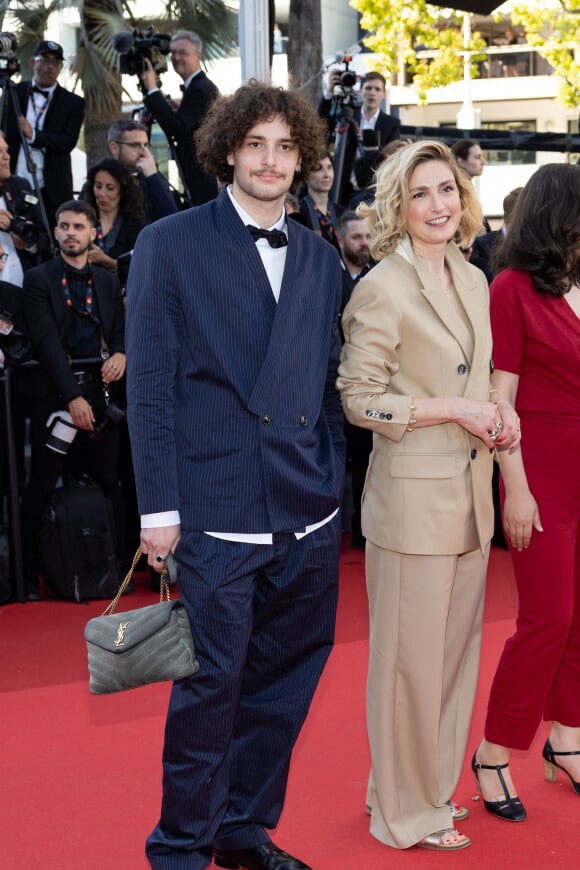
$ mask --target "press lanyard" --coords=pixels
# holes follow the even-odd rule
[[[36,101],[36,93],[31,91],[30,97],[35,118],[35,125],[34,125],[36,132],[39,128],[39,124],[47,108],[50,99],[50,95],[47,96],[43,105],[37,108]]]
[[[80,314],[91,317],[93,310],[94,304],[92,287],[93,283],[92,276],[87,276],[86,281],[85,310],[81,311],[75,308],[71,296],[68,280],[65,272],[61,280],[65,301],[67,306],[74,309]]]

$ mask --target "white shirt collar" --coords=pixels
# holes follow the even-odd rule
[[[231,202],[244,225],[250,225],[258,227],[259,225],[254,218],[249,215],[238,203],[232,193],[232,186],[231,184],[227,186],[227,192]],[[285,209],[283,208],[279,219],[272,225],[265,229],[271,230],[276,229],[283,230],[286,222],[286,218]]]
[[[370,119],[367,119],[362,108],[361,109],[361,129],[373,129],[374,131],[381,109],[380,108],[372,115]]]

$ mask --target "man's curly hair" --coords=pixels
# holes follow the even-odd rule
[[[292,139],[297,145],[301,161],[300,177],[307,177],[318,165],[321,153],[325,147],[325,124],[317,115],[311,104],[296,90],[287,90],[252,79],[246,84],[241,86],[233,95],[220,97],[212,105],[194,138],[198,157],[208,174],[216,176],[222,183],[230,183],[233,179],[233,167],[227,163],[227,157],[239,149],[248,133],[257,124],[280,117],[287,123]]]

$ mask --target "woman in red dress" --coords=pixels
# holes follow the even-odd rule
[[[523,821],[527,814],[516,792],[508,768],[510,749],[528,750],[542,718],[552,724],[543,752],[546,780],[555,781],[559,770],[568,776],[576,793],[580,795],[580,165],[548,164],[536,171],[521,194],[510,230],[497,255],[501,271],[491,285],[491,315],[494,344],[494,388],[515,405],[521,420],[522,444],[512,452],[499,452],[503,491],[503,525],[509,544],[520,599],[516,633],[507,641],[492,686],[483,740],[471,763],[489,812],[508,821]]]

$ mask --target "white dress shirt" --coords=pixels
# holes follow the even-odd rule
[[[56,82],[52,87],[41,89],[48,93],[48,97],[30,90],[25,117],[33,129],[33,138],[26,137],[29,145],[30,155],[36,166],[36,172],[39,189],[44,187],[44,165],[45,161],[43,149],[34,148],[35,135],[37,130],[43,130],[47,109],[57,86]],[[24,149],[20,147],[17,160],[15,174],[28,180],[34,189],[34,184],[32,176],[28,169]],[[35,84],[31,82],[31,87]]]

